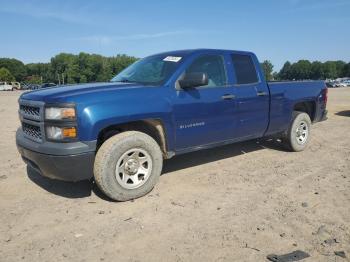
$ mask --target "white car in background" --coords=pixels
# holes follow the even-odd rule
[[[21,84],[18,82],[12,82],[11,84],[14,90],[21,90]]]
[[[347,87],[347,84],[344,82],[340,82],[336,84],[340,87]]]
[[[11,83],[5,82],[0,82],[0,91],[13,91],[14,89]]]

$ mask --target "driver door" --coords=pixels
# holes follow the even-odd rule
[[[199,147],[222,141],[233,139],[235,122],[234,120],[235,102],[234,88],[229,86],[227,77],[225,57],[223,55],[211,54],[206,54],[195,58],[182,75],[189,73],[205,73],[208,77],[208,84],[204,86],[182,89],[177,81],[177,86],[176,95],[174,101],[174,119],[176,127],[176,151],[181,151],[195,147]]]

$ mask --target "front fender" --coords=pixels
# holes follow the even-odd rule
[[[171,112],[172,112],[170,103],[165,99],[159,99],[153,102],[142,101],[138,99],[127,99],[129,100],[110,101],[106,101],[85,106],[84,108],[80,108],[80,113],[78,119],[78,131],[80,140],[85,141],[97,140],[100,131],[110,126],[136,121],[150,119],[159,119],[163,123],[166,134],[167,143],[169,148],[173,148],[174,139],[172,135],[168,135],[174,133],[171,117]]]

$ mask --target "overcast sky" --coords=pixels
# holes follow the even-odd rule
[[[163,51],[193,48],[219,48],[254,51],[260,60],[270,59],[278,70],[286,60],[293,62],[303,58],[311,60],[341,60],[350,61],[350,0],[235,0],[198,1],[192,0],[124,1],[52,0],[48,1],[30,0],[20,1],[14,0],[8,1],[0,0],[0,17],[1,25],[0,57],[10,57],[19,59],[25,62],[48,62],[51,57],[61,52],[77,53],[82,52],[95,53],[110,56],[122,53],[140,57]]]

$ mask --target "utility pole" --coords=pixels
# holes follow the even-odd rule
[[[59,85],[61,85],[60,77],[59,73],[57,73]]]

